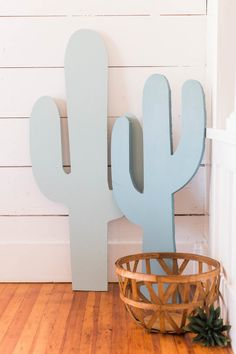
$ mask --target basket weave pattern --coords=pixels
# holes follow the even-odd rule
[[[118,276],[120,291],[120,297],[132,317],[137,323],[148,331],[165,333],[169,332],[174,333],[184,333],[183,327],[186,325],[188,315],[197,307],[201,307],[209,305],[215,302],[219,297],[220,271],[220,263],[211,258],[194,254],[180,253],[144,253],[120,258],[116,263],[116,272]],[[152,266],[156,267],[158,263],[161,275],[152,274]],[[145,273],[136,271],[140,268],[141,264],[141,271],[145,268]],[[188,274],[189,270],[195,270],[192,274]]]

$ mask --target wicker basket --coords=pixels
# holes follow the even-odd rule
[[[118,276],[120,289],[120,297],[132,317],[137,323],[148,331],[166,333],[184,333],[183,327],[187,324],[187,317],[196,307],[209,305],[215,302],[219,297],[220,269],[220,263],[211,258],[194,254],[178,253],[145,253],[141,254],[131,255],[119,259],[116,263],[116,272]],[[141,271],[145,268],[145,272]]]

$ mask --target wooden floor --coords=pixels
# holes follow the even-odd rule
[[[59,353],[102,354],[136,354],[159,353],[163,354],[186,353],[233,353],[228,349],[205,349],[200,346],[192,344],[189,335],[179,336],[148,334],[134,324],[125,310],[119,298],[118,286],[114,284],[109,284],[109,292],[71,292],[71,284],[0,284],[0,354],[21,353],[25,354],[32,353],[42,353],[55,354]]]

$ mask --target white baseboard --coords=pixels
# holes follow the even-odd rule
[[[9,281],[16,282],[49,282],[53,281],[58,282],[67,282],[71,281],[69,238],[69,225],[67,217],[44,217],[22,216],[20,217],[0,217],[0,282],[5,282]],[[134,253],[138,253],[142,251],[142,229],[131,223],[125,218],[122,218],[112,221],[108,225],[108,281],[116,281],[116,277],[114,273],[114,263],[119,257]],[[204,253],[203,247],[204,243],[203,233],[204,220],[204,216],[178,216],[175,218],[176,230],[177,250],[187,252]]]
[[[69,243],[67,242],[62,242],[60,243],[10,243],[0,244],[0,282],[71,282],[70,256]],[[142,252],[142,243],[138,242],[110,242],[108,245],[108,280],[111,282],[117,281],[114,270],[114,264],[117,259],[125,255]],[[204,240],[196,242],[177,243],[177,251],[195,253],[205,253],[204,248]]]

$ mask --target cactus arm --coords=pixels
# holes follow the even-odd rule
[[[144,189],[145,193],[150,189],[150,193],[160,187],[160,185],[167,187],[166,171],[172,152],[172,131],[171,124],[170,101],[170,88],[167,80],[163,75],[153,74],[145,83],[143,94],[143,130],[144,160]]]
[[[130,125],[130,138],[131,142],[130,147],[131,151],[130,152],[130,168],[133,182],[136,188],[139,192],[143,192],[143,173],[144,175],[143,166],[143,134],[142,127],[138,119],[136,119],[131,113],[124,115],[129,119]]]
[[[61,186],[67,183],[69,176],[64,172],[62,158],[61,139],[60,116],[56,105],[52,98],[44,96],[39,99],[34,105],[30,119],[30,149],[33,172],[41,191],[48,197],[55,201],[60,202],[64,201],[66,192]]]
[[[142,141],[143,139],[142,128],[139,121],[134,116],[129,113],[126,113],[125,116],[129,121],[131,139],[130,150],[131,148],[130,155],[130,169],[132,177],[132,181],[138,191],[143,192],[143,145]],[[109,197],[112,201],[110,203],[111,207],[109,210],[110,219],[119,218],[124,215],[118,207],[113,194],[112,191],[108,191]]]
[[[176,151],[172,157],[170,174],[175,176],[172,186],[172,192],[176,192],[190,181],[197,171],[203,156],[204,151],[205,129],[205,123],[206,119],[205,110],[204,94],[200,83],[194,80],[189,80],[183,85],[182,94],[182,135],[180,143]]]
[[[135,117],[129,113],[126,113],[125,116],[129,121],[130,129],[130,136],[131,140],[130,149],[130,169],[132,177],[132,181],[138,191],[143,192],[143,145],[142,141],[143,139],[142,128],[139,121]],[[110,219],[120,218],[123,214],[120,209],[119,209],[112,191],[108,191],[110,202],[111,207],[109,210]]]
[[[129,220],[137,224],[142,224],[142,221],[144,212],[142,200],[143,194],[138,191],[135,187],[132,177],[130,151],[130,138],[131,122],[129,118],[125,117],[122,117],[117,119],[113,128],[112,134],[111,151],[112,175],[113,194],[114,194],[118,206]]]
[[[108,76],[107,72],[108,64],[107,54],[104,43],[99,34],[91,30],[81,30],[74,33],[69,40],[66,51],[65,60],[65,78],[67,101],[67,107],[69,134],[70,150],[77,152],[70,155],[71,161],[71,170],[78,170],[80,178],[91,179],[91,184],[94,183],[93,171],[101,171],[101,163],[106,172],[107,164],[107,86]],[[102,147],[104,151],[102,158],[93,158]],[[86,152],[78,150],[82,146],[84,141],[87,141]],[[104,189],[107,188],[107,182],[104,178]]]

